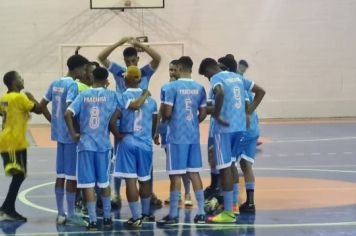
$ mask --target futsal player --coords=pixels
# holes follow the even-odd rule
[[[114,176],[124,178],[126,183],[126,193],[132,217],[124,224],[131,228],[140,228],[143,222],[147,221],[152,222],[156,218],[151,214],[150,205],[152,193],[151,173],[152,169],[152,158],[153,154],[152,141],[157,122],[157,106],[155,101],[150,97],[147,98],[144,104],[139,110],[135,111],[129,108],[129,103],[134,100],[139,98],[143,90],[139,87],[141,78],[141,71],[135,66],[129,66],[125,75],[125,85],[127,89],[122,95],[120,105],[122,116],[120,120],[120,134],[125,134],[125,136],[119,144],[116,154],[116,160]],[[121,136],[115,135],[119,140]],[[137,180],[139,184],[139,190],[137,187]],[[141,201],[140,206],[139,197]]]
[[[168,126],[167,122],[159,122],[157,135],[155,137],[155,143],[159,145],[158,137],[160,136],[161,138],[161,145],[164,149],[167,155],[166,142],[167,144],[167,130]],[[193,204],[190,193],[190,180],[187,175],[182,175],[182,181],[184,186],[185,194],[184,200],[184,204],[186,207],[190,207],[194,205]],[[168,82],[176,81],[179,77],[179,75],[177,69],[178,64],[178,60],[174,60],[170,62],[169,67],[169,71],[170,81]],[[169,198],[164,201],[167,206],[170,202]],[[162,93],[164,92],[161,92],[161,101],[165,100],[162,98],[163,94]],[[158,119],[159,119],[160,121],[161,117],[160,111]],[[161,90],[162,91],[166,90],[165,89],[164,85]],[[181,202],[181,195],[179,201]]]
[[[69,90],[77,90],[78,86],[74,79],[80,79],[86,76],[86,66],[89,62],[86,58],[80,55],[72,55],[67,61],[68,72],[66,76],[52,82],[40,104],[43,111],[47,111],[47,105],[52,101],[52,112],[48,114],[44,112],[45,117],[51,124],[51,139],[57,142],[56,169],[57,176],[55,186],[55,190],[56,202],[58,213],[56,220],[57,224],[63,224],[77,226],[85,226],[88,224],[83,219],[75,214],[76,180],[76,171],[77,155],[76,144],[71,138],[64,120],[64,113],[68,104],[73,101],[67,97]],[[64,193],[66,193],[67,207],[67,212],[68,216],[65,215],[64,206]],[[66,192],[64,191],[64,187],[66,187]]]
[[[193,63],[190,57],[184,56],[178,60],[178,66],[179,79],[170,83],[163,93],[163,98],[162,113],[163,121],[168,120],[167,151],[167,163],[166,167],[170,180],[170,207],[169,214],[156,223],[162,226],[178,225],[178,205],[180,193],[179,188],[182,175],[187,174],[192,182],[198,207],[198,212],[194,219],[194,223],[205,224],[204,200],[203,187],[199,172],[202,170],[202,164],[200,144],[200,140],[199,123],[203,121],[206,117],[206,94],[203,86],[192,80],[191,76]]]
[[[136,48],[139,48],[148,54],[152,59],[149,63],[140,68],[141,74],[141,81],[139,87],[143,90],[148,90],[150,80],[152,76],[155,72],[159,65],[161,60],[161,56],[153,49],[147,46],[142,44],[132,37],[124,37],[114,44],[106,48],[98,55],[98,59],[100,63],[106,67],[113,74],[116,84],[116,92],[122,93],[126,90],[125,81],[123,75],[126,71],[126,68],[132,65],[134,66],[138,66],[139,59],[138,53]],[[112,52],[116,50],[119,47],[127,43],[133,45],[124,49],[123,54],[124,60],[126,67],[114,62],[110,61],[108,58]],[[116,194],[114,195],[118,196],[118,199],[113,199],[117,206],[121,206],[120,190],[121,184],[121,179],[117,178],[114,178],[114,186]],[[158,208],[162,206],[162,202],[153,194],[151,202],[153,207]],[[115,149],[116,151],[117,140],[115,140]]]
[[[83,92],[78,95],[65,112],[65,120],[72,138],[78,145],[77,176],[78,188],[84,188],[85,194],[85,199],[87,206],[89,217],[89,221],[88,230],[93,231],[98,230],[96,211],[95,186],[97,185],[101,190],[101,198],[103,206],[103,225],[104,229],[112,229],[110,190],[109,180],[110,158],[110,152],[112,148],[109,135],[109,122],[118,106],[118,98],[116,92],[105,89],[108,82],[108,71],[104,68],[98,67],[93,71],[94,77],[93,88]],[[80,132],[77,132],[73,125],[75,116],[79,121]]]
[[[17,71],[9,71],[4,75],[3,80],[4,84],[7,88],[7,93],[0,98],[0,114],[2,117],[2,130],[0,134],[0,150],[4,165],[5,174],[12,177],[6,197],[0,209],[0,221],[6,220],[9,221],[17,221],[26,222],[28,219],[18,213],[15,208],[15,202],[20,188],[27,174],[27,151],[28,143],[26,139],[27,123],[31,112],[38,114],[41,114],[41,109],[38,103],[30,92],[20,93],[24,88],[24,81]]]

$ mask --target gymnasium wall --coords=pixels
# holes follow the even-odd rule
[[[26,89],[33,92],[37,98],[41,98],[51,81],[61,75],[61,68],[58,50],[60,44],[93,43],[112,43],[126,35],[139,36],[145,33],[151,42],[185,42],[185,55],[193,56],[196,71],[202,58],[210,56],[216,58],[227,53],[233,53],[237,59],[244,58],[252,65],[247,75],[266,89],[267,95],[259,110],[260,116],[264,118],[329,117],[356,116],[355,78],[356,72],[356,32],[353,27],[356,23],[356,1],[350,0],[193,0],[166,0],[166,9],[132,10],[123,12],[107,10],[89,10],[89,0],[2,0],[0,7],[0,71],[1,77],[7,70],[16,69],[25,77]],[[167,69],[168,61],[179,55],[179,49],[168,46],[162,50],[165,61],[151,84],[150,88],[158,99],[159,87],[168,80]],[[195,79],[208,87],[207,80],[195,72]],[[41,123],[45,120],[34,115],[32,119],[32,123]],[[110,59],[122,62],[122,56],[118,53]],[[88,52],[88,56],[95,60],[95,51]],[[1,84],[0,91],[3,94],[7,90]],[[148,58],[142,55],[142,61],[147,62]]]

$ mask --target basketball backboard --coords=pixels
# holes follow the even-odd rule
[[[164,0],[90,0],[90,8],[93,9],[131,9],[150,8],[164,8]]]

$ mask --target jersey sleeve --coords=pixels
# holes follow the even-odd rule
[[[149,82],[151,78],[155,71],[151,66],[152,65],[149,64],[145,65],[145,66],[141,68],[141,72],[143,78],[144,75],[147,79],[147,82]]]
[[[254,87],[254,84],[256,84],[252,81],[245,78],[243,80],[245,90],[248,92],[251,92],[253,87]]]
[[[78,85],[77,83],[73,83],[69,88],[67,93],[66,102],[66,103],[70,103],[73,102],[78,95],[79,93]]]
[[[52,83],[47,90],[43,98],[48,102],[51,102],[52,100],[53,83]]]
[[[119,78],[123,78],[122,75],[126,70],[125,68],[118,64],[114,62],[112,62],[108,68],[108,71],[112,73],[114,76],[115,80],[116,80]],[[119,81],[117,81],[115,81],[117,82]]]
[[[165,91],[164,95],[164,99],[163,103],[170,106],[173,106],[175,99],[176,95],[175,91],[176,91],[173,86],[170,86],[166,88]]]
[[[153,106],[152,104],[153,114],[157,114],[158,112],[157,104],[155,100],[153,99],[152,98],[152,102]]]
[[[167,84],[163,86],[162,87],[160,93],[160,100],[161,104],[164,103],[165,99],[165,94],[166,96],[165,92],[166,94]]]
[[[21,96],[18,96],[17,101],[17,105],[18,103],[22,111],[30,112],[34,107],[35,105],[35,103],[30,100],[26,95],[22,94],[19,95]]]
[[[215,86],[221,85],[219,86],[223,87],[223,85],[220,77],[218,76],[213,76],[210,81],[211,86],[213,90],[217,87]]]
[[[81,94],[78,95],[80,96],[77,96],[67,109],[68,110],[70,110],[73,114],[73,116],[77,116],[80,112],[82,101],[83,100]]]
[[[203,86],[200,91],[200,96],[199,107],[206,107],[207,105],[207,101],[206,92]]]
[[[128,100],[127,95],[126,97],[123,93],[122,95],[118,95],[118,107],[120,111],[125,110],[126,105]]]

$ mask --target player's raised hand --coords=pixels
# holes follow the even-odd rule
[[[221,116],[217,117],[214,117],[215,120],[221,125],[226,127],[230,126],[229,122],[225,121]]]

